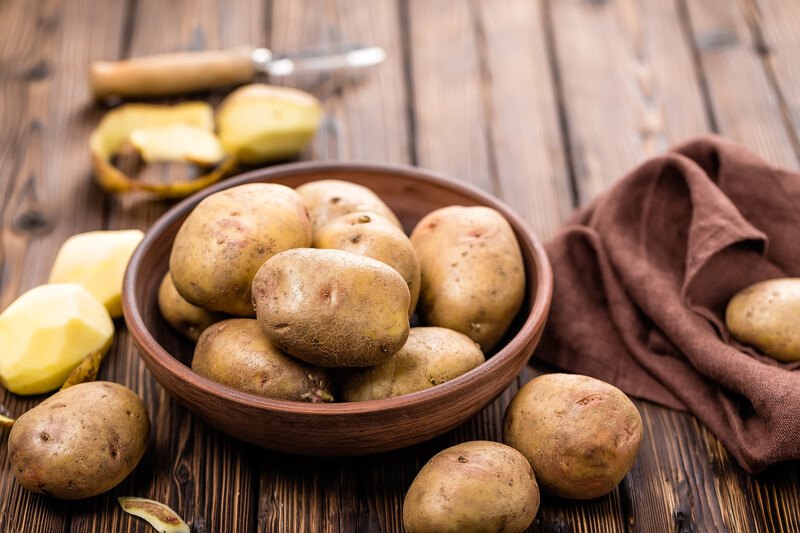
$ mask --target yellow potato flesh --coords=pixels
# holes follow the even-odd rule
[[[302,150],[310,140],[318,128],[323,115],[322,108],[318,100],[311,95],[296,89],[258,84],[253,84],[241,88],[230,94],[223,102],[217,114],[218,134],[225,152],[234,155],[240,162],[252,164],[292,155]]]
[[[82,286],[75,284],[50,284],[33,288],[13,302],[0,316],[0,383],[11,392],[18,394],[41,394],[60,387],[72,370],[91,352],[108,350],[113,339],[114,327],[106,308]]]
[[[213,133],[201,127],[182,124],[175,124],[162,127],[139,128],[132,131],[130,135],[130,142],[140,153],[145,162],[188,162],[200,165],[210,165],[218,163],[225,157],[220,141]]]
[[[112,317],[122,316],[121,299],[122,282],[129,259],[144,235],[140,230],[120,230],[118,231],[98,231],[74,235],[64,243],[58,253],[49,277],[49,283],[77,283],[86,289],[105,306]]]

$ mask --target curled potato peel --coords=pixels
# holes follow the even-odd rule
[[[152,525],[155,529],[161,533],[190,533],[190,528],[172,508],[160,502],[148,499],[136,497],[118,497],[119,504],[126,513],[142,518]]]
[[[210,172],[193,180],[168,183],[151,183],[134,180],[112,165],[111,158],[123,148],[135,130],[169,127],[175,125],[183,125],[202,129],[212,133],[214,128],[213,110],[210,105],[204,102],[188,102],[172,106],[146,104],[126,104],[107,113],[92,133],[89,141],[93,167],[97,181],[102,188],[110,192],[144,191],[166,198],[181,198],[200,190],[218,181],[235,167],[237,158],[230,155],[226,157]]]

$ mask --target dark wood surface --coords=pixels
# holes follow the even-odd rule
[[[259,44],[282,50],[350,41],[379,44],[390,52],[384,65],[358,76],[324,75],[282,81],[311,91],[324,101],[327,119],[304,159],[358,159],[411,163],[454,175],[502,198],[543,238],[551,236],[575,207],[599,194],[635,164],[695,134],[712,130],[744,143],[771,162],[796,169],[800,164],[800,3],[793,0],[175,0],[0,0],[0,307],[5,308],[19,293],[45,281],[58,246],[71,234],[92,229],[147,227],[170,205],[141,196],[107,197],[91,181],[86,138],[104,110],[90,101],[85,75],[90,61],[162,52]],[[537,370],[529,369],[495,402],[455,431],[411,448],[363,458],[323,459],[293,456],[255,448],[207,427],[175,403],[144,368],[121,320],[117,340],[100,376],[129,385],[146,400],[155,431],[152,446],[133,475],[111,493],[81,502],[63,502],[21,491],[9,473],[5,442],[0,443],[0,531],[150,531],[150,526],[119,511],[116,495],[147,496],[170,504],[198,531],[399,531],[404,493],[422,464],[445,446],[471,439],[500,440],[502,412],[517,388]],[[578,503],[545,496],[532,530],[596,532],[800,531],[800,468],[793,462],[752,477],[736,466],[719,442],[692,417],[637,401],[645,423],[645,439],[636,465],[618,489],[603,499]],[[0,392],[0,403],[17,415],[41,400]],[[216,103],[224,92],[204,95]]]

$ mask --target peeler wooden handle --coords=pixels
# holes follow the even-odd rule
[[[253,50],[250,46],[226,50],[184,52],[131,59],[114,62],[94,62],[90,69],[90,84],[95,97],[102,98],[116,95],[125,97],[173,95],[195,92],[216,87],[245,83],[251,80],[258,70],[252,56]]]

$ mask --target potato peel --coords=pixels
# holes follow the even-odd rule
[[[226,157],[210,172],[193,180],[168,183],[151,183],[134,180],[112,165],[111,158],[125,146],[134,130],[145,128],[159,128],[179,124],[199,128],[213,133],[214,125],[213,110],[207,102],[187,102],[173,106],[146,104],[126,104],[107,113],[92,133],[89,142],[95,176],[99,185],[107,191],[115,193],[131,191],[140,191],[149,192],[164,198],[183,198],[218,181],[236,166],[236,158],[232,156]]]
[[[69,375],[59,390],[62,390],[75,385],[95,380],[99,371],[100,366],[105,357],[106,351],[98,350],[91,353],[81,361],[81,362]]]
[[[135,497],[118,497],[119,504],[126,513],[142,518],[152,525],[155,529],[161,533],[190,533],[190,528],[173,509],[163,503],[148,499]]]
[[[15,419],[8,417],[4,415],[0,414],[0,428],[11,428],[14,424],[16,421]]]

